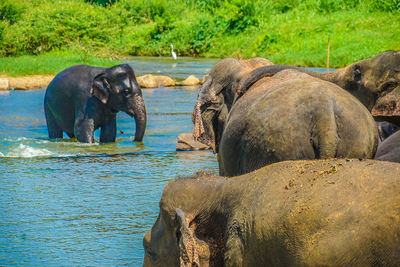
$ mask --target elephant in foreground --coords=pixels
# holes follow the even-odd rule
[[[136,80],[134,72],[128,64],[123,64],[108,68],[95,67],[86,65],[79,65],[73,66],[59,73],[52,81],[47,88],[44,101],[44,108],[48,130],[49,138],[62,138],[65,131],[70,138],[76,137],[79,142],[94,143],[94,131],[101,127],[100,142],[114,142],[116,137],[116,115],[120,110],[135,118],[136,126],[135,141],[141,141],[145,132],[146,124],[146,111],[141,89]]]
[[[229,178],[199,174],[193,177],[177,179],[169,182],[165,188],[160,201],[160,213],[152,228],[144,235],[143,244],[145,249],[144,266],[341,266],[400,266],[400,165],[396,163],[353,159],[333,159],[331,160],[289,161],[273,164],[245,175]]]

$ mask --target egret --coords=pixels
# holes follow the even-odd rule
[[[177,56],[173,49],[173,45],[171,43],[171,54],[174,60],[178,59],[177,58]]]

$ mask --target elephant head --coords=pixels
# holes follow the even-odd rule
[[[136,126],[135,141],[141,141],[144,135],[146,124],[146,111],[141,89],[137,82],[133,69],[127,64],[122,64],[107,69],[103,72],[99,74],[94,78],[90,92],[95,97],[101,101],[105,105],[110,112],[117,113],[118,111],[122,111],[135,118]]]
[[[214,154],[217,150],[226,117],[236,97],[236,91],[242,78],[251,71],[259,67],[273,64],[264,58],[255,58],[247,60],[239,60],[231,58],[227,58],[218,62],[212,69],[205,82],[200,89],[194,109],[192,117],[194,125],[193,136],[201,142],[212,147]]]
[[[376,119],[381,120],[385,120],[400,125],[400,52],[388,51],[374,57],[359,61],[348,66],[329,73],[316,72],[290,66],[280,65],[261,67],[248,74],[246,78],[244,78],[239,86],[239,93],[242,94],[247,91],[250,86],[261,78],[273,75],[283,69],[290,68],[294,68],[315,77],[335,83],[355,96],[359,101],[363,103]]]
[[[169,182],[164,191],[160,201],[160,213],[152,228],[144,235],[143,244],[145,251],[144,266],[180,266],[184,267],[201,266],[223,266],[224,258],[224,250],[226,241],[225,236],[227,221],[227,212],[231,207],[223,207],[221,190],[227,180],[225,178],[214,176],[206,176],[204,172],[192,178],[179,179]],[[237,204],[233,201],[226,204],[231,205]],[[206,200],[199,196],[207,197]],[[233,197],[230,193],[227,197]]]

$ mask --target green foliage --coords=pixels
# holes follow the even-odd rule
[[[326,60],[326,49],[328,37],[331,41],[331,65],[342,66],[364,57],[374,55],[388,49],[400,51],[400,0],[198,0],[14,0],[2,0],[0,4],[0,57],[31,55],[40,55],[62,51],[73,51],[73,53],[113,58],[133,55],[170,56],[170,45],[173,44],[178,56],[228,57],[243,57],[264,56],[278,63],[315,66],[323,65]]]
[[[0,19],[1,21],[5,21],[12,25],[18,21],[20,19],[23,12],[23,9],[20,7],[11,2],[7,1],[3,1],[5,2],[0,3]]]
[[[116,0],[86,0],[84,1],[92,4],[94,4],[99,5],[105,7],[108,5],[112,5]]]
[[[372,6],[372,10],[380,10],[386,12],[399,12],[400,10],[400,0],[373,0],[372,3],[371,8]]]

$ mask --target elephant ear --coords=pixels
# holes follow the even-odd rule
[[[103,74],[99,74],[101,75],[96,76],[93,81],[92,84],[90,91],[90,93],[100,100],[103,104],[106,104],[108,100],[110,92],[109,93],[109,88],[110,86]]]
[[[180,209],[176,207],[176,219],[178,227],[177,232],[178,243],[179,249],[179,255],[180,267],[187,267],[200,266],[199,254],[196,248],[196,240],[192,235],[189,229],[184,212]]]

